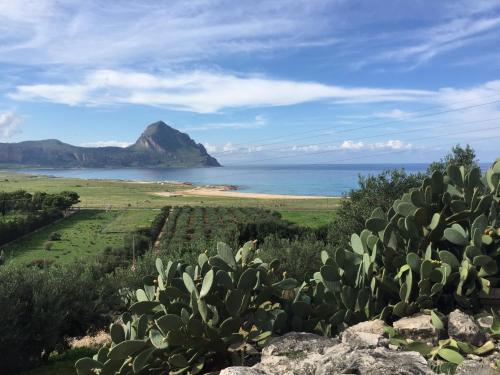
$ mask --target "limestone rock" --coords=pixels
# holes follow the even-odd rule
[[[292,332],[279,337],[278,337],[270,341],[262,350],[262,357],[275,356],[286,356],[294,352],[314,352],[322,354],[325,349],[333,346],[339,343],[338,339],[333,339],[324,337],[309,333]]]
[[[220,375],[265,375],[265,373],[261,371],[251,367],[239,366],[233,366],[222,370],[219,374]]]
[[[424,341],[433,343],[437,342],[439,338],[439,334],[435,327],[432,324],[430,315],[420,313],[412,316],[403,318],[393,323],[393,328],[405,337],[413,340]]]
[[[379,319],[375,320],[369,321],[359,323],[346,329],[342,334],[342,343],[355,347],[362,348],[367,348],[381,346],[388,346],[388,339],[384,337],[385,331],[384,333],[385,322]]]
[[[470,359],[466,359],[458,366],[456,370],[455,375],[498,375],[500,372],[496,369],[492,367],[488,361],[474,360]]]
[[[384,347],[370,348],[355,348],[344,343],[340,343],[335,339],[326,338],[311,334],[299,333],[291,333],[275,339],[263,349],[260,363],[250,368],[232,367],[223,370],[222,375],[332,375],[339,374],[378,375],[396,374],[405,375],[429,375],[433,374],[424,358],[416,352],[393,351]],[[374,325],[372,332],[380,332]],[[367,324],[363,329],[370,330]],[[377,333],[363,332],[370,334]]]
[[[457,309],[449,314],[448,329],[448,335],[456,340],[465,342],[470,343],[474,345],[479,346],[483,344],[485,340],[485,335],[481,331],[479,325],[468,315]]]

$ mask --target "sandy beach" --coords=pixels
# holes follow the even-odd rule
[[[205,187],[200,187],[172,192],[159,192],[151,193],[154,195],[167,197],[191,195],[192,196],[205,196],[218,197],[241,198],[266,199],[281,199],[285,200],[302,199],[322,199],[335,198],[337,197],[325,196],[292,195],[278,194],[269,194],[261,193],[241,192],[233,189],[235,187],[227,186],[203,186]]]

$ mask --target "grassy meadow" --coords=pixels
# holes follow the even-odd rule
[[[110,210],[110,211],[87,209],[75,212],[74,214],[55,223],[42,228],[3,247],[7,258],[7,263],[26,264],[34,260],[54,261],[59,264],[69,263],[75,260],[95,256],[107,246],[122,246],[124,234],[140,227],[148,226],[150,222],[158,212],[157,210]],[[61,236],[61,240],[52,241],[52,247],[49,251],[43,247],[52,232],[58,232]]]

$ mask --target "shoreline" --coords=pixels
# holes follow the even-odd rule
[[[154,192],[148,194],[152,195],[166,197],[187,196],[210,197],[236,198],[247,199],[278,200],[313,200],[336,199],[341,199],[343,196],[327,196],[305,195],[295,195],[271,193],[267,193],[245,192],[239,191],[240,186],[231,184],[205,185],[196,185],[193,183],[185,181],[165,180],[155,180],[151,181],[124,179],[102,178],[68,177],[45,174],[38,174],[0,169],[0,173],[17,174],[33,177],[57,179],[68,179],[88,181],[115,182],[143,185],[149,184],[154,185],[169,185],[180,189],[172,191]]]
[[[342,197],[332,196],[323,196],[301,195],[274,194],[268,193],[260,193],[244,192],[238,191],[236,186],[232,185],[220,185],[216,186],[201,186],[190,189],[182,190],[174,192],[155,192],[150,195],[165,197],[176,197],[188,195],[189,196],[212,197],[239,198],[272,200],[270,199],[283,200],[306,200],[339,199]]]

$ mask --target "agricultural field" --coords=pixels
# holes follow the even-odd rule
[[[162,231],[159,249],[162,253],[172,258],[183,257],[192,250],[198,252],[203,249],[212,251],[217,241],[223,241],[234,247],[243,241],[262,237],[270,233],[281,232],[294,232],[298,230],[296,226],[289,222],[282,220],[279,213],[255,208],[199,207],[183,206],[185,207],[173,207]]]
[[[329,211],[313,211],[315,210],[304,211],[294,210],[290,211],[282,210],[278,211],[283,219],[294,223],[298,225],[307,227],[316,228],[320,227],[327,224],[332,221],[335,214],[335,210]]]
[[[158,210],[80,210],[70,216],[51,225],[45,227],[2,247],[7,257],[7,263],[20,264],[26,264],[36,261],[41,261],[55,262],[59,264],[66,264],[78,259],[84,258],[95,257],[105,248],[109,246],[123,246],[124,235],[139,227],[144,227],[149,225],[154,217],[158,214]],[[60,240],[50,241],[52,245],[49,251],[45,247],[51,233],[57,233],[61,236]]]

